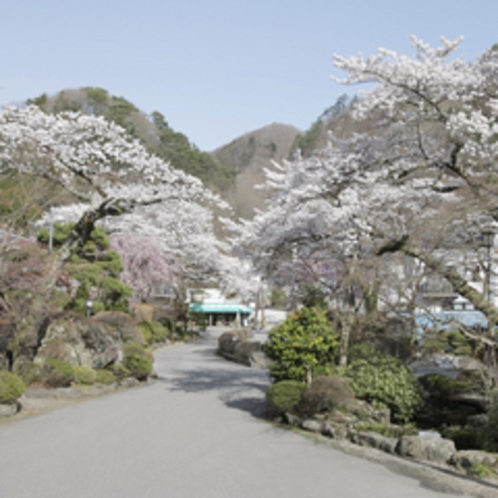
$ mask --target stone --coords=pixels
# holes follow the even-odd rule
[[[103,323],[113,328],[119,336],[122,342],[137,342],[144,346],[145,344],[145,340],[142,332],[140,328],[132,317],[123,312],[115,311],[101,311],[92,317],[93,320]]]
[[[320,422],[316,420],[312,419],[306,419],[301,422],[301,428],[302,428],[308,431],[318,433],[322,433],[323,429],[323,424]]]
[[[396,449],[396,453],[404,457],[413,458],[417,460],[428,461],[439,463],[449,463],[457,451],[454,442],[451,440],[439,437],[407,436],[402,436],[399,440]]]
[[[363,432],[354,433],[351,439],[353,443],[364,446],[375,448],[381,450],[385,452],[394,454],[398,443],[398,439],[394,438],[389,438],[378,433],[371,431],[367,431]]]
[[[491,467],[498,463],[497,458],[495,455],[483,451],[475,450],[462,450],[453,455],[450,461],[451,464],[464,469],[470,469],[478,465],[490,466]]]
[[[234,360],[239,363],[251,366],[253,362],[253,355],[258,353],[262,353],[262,346],[260,342],[254,341],[243,340],[236,342],[233,353],[234,355]]]
[[[8,404],[0,404],[0,418],[6,418],[10,417],[14,415],[19,411],[20,405],[17,403],[10,403]]]
[[[49,326],[38,350],[34,362],[41,365],[49,358],[61,360],[75,366],[86,366],[96,369],[100,369],[119,360],[121,355],[121,341],[119,335],[105,324],[95,320],[68,315],[54,320]]]

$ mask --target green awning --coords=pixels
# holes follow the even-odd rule
[[[244,305],[237,303],[189,303],[189,312],[194,313],[215,314],[213,313],[224,314],[249,314],[253,312],[253,309]]]

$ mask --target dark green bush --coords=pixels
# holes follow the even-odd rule
[[[0,403],[5,404],[11,403],[18,399],[26,391],[26,387],[23,381],[16,374],[6,371],[0,371]]]
[[[41,375],[42,381],[46,386],[55,388],[60,387],[68,387],[74,379],[74,369],[69,363],[55,359],[47,359],[43,365]]]
[[[344,376],[349,380],[356,397],[378,406],[390,408],[394,421],[407,422],[412,418],[421,400],[416,380],[409,370],[398,360],[392,356],[377,352],[368,359],[364,359],[360,356],[352,360],[344,372]]]
[[[95,383],[98,384],[110,385],[116,382],[116,378],[113,372],[109,370],[105,369],[98,369],[100,370],[96,370],[96,374]]]
[[[488,414],[488,419],[486,423],[478,433],[478,441],[481,448],[486,451],[493,452],[498,452],[498,399],[495,399],[493,404]]]
[[[123,364],[133,377],[140,381],[145,381],[152,371],[153,365],[151,361],[146,357],[141,355],[135,354],[131,354],[124,357]]]
[[[131,376],[131,373],[123,364],[120,363],[116,364],[112,364],[105,368],[105,371],[109,371],[114,377],[115,381],[120,382],[126,378]]]
[[[291,411],[299,404],[302,395],[305,389],[305,383],[291,380],[284,380],[273,384],[268,390],[266,396],[267,403],[270,413],[274,415],[280,415]]]
[[[291,314],[284,323],[270,331],[264,350],[267,356],[274,361],[269,371],[274,381],[289,380],[305,381],[309,372],[314,376],[325,374],[333,362],[337,352],[338,338],[324,312],[321,308],[301,308]]]
[[[87,385],[94,385],[96,378],[96,371],[89,367],[82,366],[78,366],[74,368],[74,379],[76,384]]]

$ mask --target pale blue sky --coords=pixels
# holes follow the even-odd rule
[[[409,35],[414,34],[432,44],[438,43],[441,34],[450,39],[465,35],[460,54],[470,61],[498,41],[498,0],[327,0],[253,0],[244,2],[232,0],[20,0],[4,0],[0,10],[0,104],[21,101],[45,93],[52,94],[64,89],[98,85],[114,95],[125,97],[145,112],[160,111],[174,129],[183,133],[202,150],[212,150],[245,133],[274,122],[290,124],[304,130],[343,93],[357,91],[334,83],[328,78],[334,71],[332,55],[372,54],[380,46],[411,55]]]

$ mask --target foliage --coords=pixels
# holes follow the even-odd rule
[[[355,394],[359,398],[382,407],[390,408],[394,421],[407,422],[412,418],[421,400],[415,379],[409,371],[400,361],[393,357],[379,352],[373,352],[367,360],[360,355],[351,361],[344,371],[344,376],[349,380]]]
[[[319,308],[301,308],[290,315],[284,323],[270,331],[264,350],[268,357],[274,361],[270,370],[271,376],[275,381],[290,380],[305,381],[308,373],[314,376],[325,372],[333,362],[336,355],[338,342],[337,335],[334,331],[323,310]]]
[[[96,374],[95,379],[95,383],[97,384],[110,385],[116,382],[116,378],[112,371],[108,369],[99,369],[95,371]]]
[[[129,372],[131,376],[141,381],[146,380],[153,368],[153,357],[152,353],[136,342],[131,342],[123,345],[123,359],[122,364]]]
[[[455,330],[427,330],[424,333],[421,343],[421,349],[429,353],[451,353],[456,355],[477,356],[479,343],[477,341],[467,338],[461,331]]]
[[[478,439],[478,430],[473,427],[453,425],[449,425],[441,428],[440,431],[443,437],[454,441],[457,450],[468,450],[479,449],[480,447]]]
[[[176,168],[198,177],[207,185],[222,190],[231,184],[234,176],[232,171],[223,165],[208,153],[202,152],[190,142],[184,134],[174,131],[169,125],[162,114],[158,112],[153,112],[151,118],[146,116],[133,104],[122,97],[112,96],[103,88],[88,87],[77,90],[61,92],[54,96],[49,97],[45,94],[29,101],[47,112],[61,113],[67,111],[76,111],[96,116],[102,116],[122,127],[133,137],[143,142],[149,151],[157,155]]]
[[[106,371],[110,372],[113,376],[116,382],[120,382],[131,375],[131,372],[121,363],[115,363],[117,364],[112,364],[105,368],[104,371]]]
[[[123,267],[118,253],[110,250],[110,239],[101,227],[94,227],[84,245],[80,246],[72,255],[65,267],[70,277],[75,279],[79,283],[74,298],[67,300],[65,307],[82,315],[87,314],[87,302],[92,301],[92,314],[104,310],[126,311],[128,307],[127,298],[131,296],[131,288],[119,280]],[[71,234],[75,226],[71,223],[63,224],[54,223],[53,244],[55,248],[62,246]],[[48,243],[49,234],[48,229],[41,229],[38,234],[38,240],[42,243]]]
[[[41,378],[42,382],[48,387],[56,388],[59,387],[68,387],[74,379],[74,369],[70,364],[61,360],[53,359],[47,359],[42,367]]]
[[[4,371],[0,371],[0,403],[4,404],[8,404],[13,402],[21,396],[25,391],[26,387],[23,381],[15,374],[10,372]]]
[[[89,367],[81,366],[75,366],[74,369],[74,380],[76,384],[87,385],[92,385],[96,382],[97,375],[95,370]]]
[[[123,357],[134,355],[142,356],[146,358],[152,362],[153,360],[153,355],[150,351],[146,349],[140,344],[136,342],[130,342],[123,345]]]
[[[315,414],[317,413],[330,412],[337,409],[353,409],[355,397],[348,380],[337,376],[322,376],[314,379],[310,386],[307,387],[303,394],[300,409],[305,413]]]
[[[271,307],[276,308],[285,309],[285,308],[287,304],[287,298],[286,294],[284,290],[279,288],[275,288],[271,290],[271,292],[270,303]]]
[[[495,398],[494,402],[490,409],[488,413],[488,420],[479,432],[478,435],[478,440],[482,449],[489,452],[498,452],[498,399]]]
[[[131,354],[123,357],[123,365],[130,373],[134,377],[138,380],[141,381],[145,381],[152,371],[153,367],[152,362],[146,357],[141,355],[135,354]]]
[[[148,346],[155,344],[164,342],[169,337],[171,333],[169,329],[159,322],[141,322],[139,325],[143,333],[146,342]]]
[[[305,389],[305,383],[293,380],[282,380],[271,385],[266,394],[266,399],[270,413],[276,415],[280,415],[288,412],[292,412],[294,408],[298,405]]]
[[[27,386],[36,381],[39,380],[41,373],[41,366],[25,358],[21,357],[14,362],[12,370],[14,374],[20,377]]]

